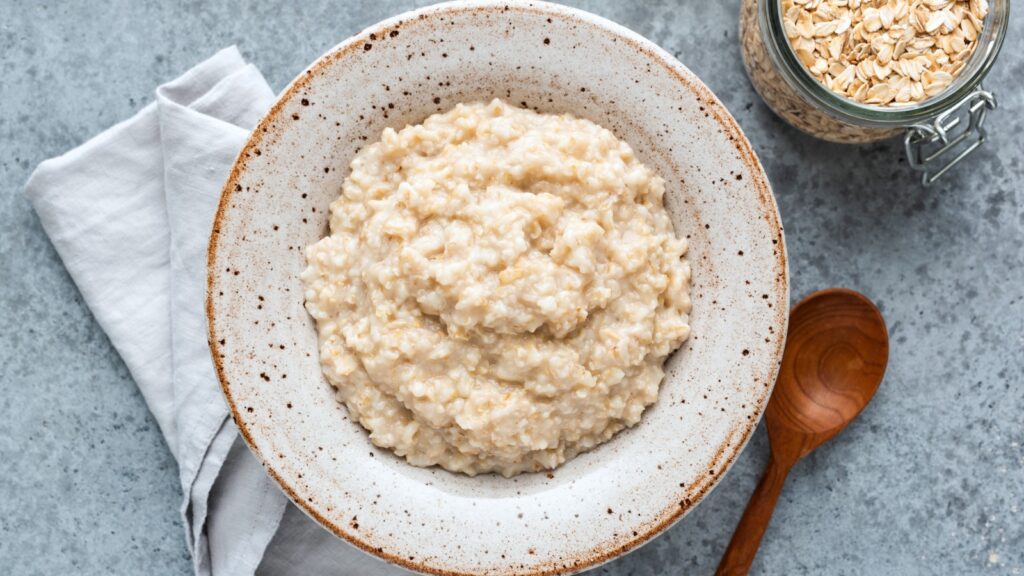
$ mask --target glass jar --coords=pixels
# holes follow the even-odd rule
[[[995,97],[981,87],[981,83],[995,61],[1006,33],[1009,17],[1009,0],[990,0],[990,10],[977,41],[977,46],[964,68],[947,89],[918,103],[896,107],[884,107],[859,103],[834,93],[811,75],[798,58],[785,33],[780,0],[741,0],[740,27],[741,50],[745,67],[756,90],[773,111],[795,127],[816,137],[833,142],[856,144],[878,141],[903,135],[910,166],[925,173],[921,179],[927,186],[983,143],[986,137],[984,123],[987,112],[996,106]]]

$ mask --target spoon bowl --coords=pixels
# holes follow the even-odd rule
[[[851,290],[835,288],[813,293],[798,304],[791,313],[789,332],[777,382],[766,411],[766,421],[771,449],[771,457],[761,480],[750,500],[716,572],[720,575],[742,575],[748,572],[770,519],[788,472],[797,461],[837,434],[859,415],[873,397],[883,377],[888,358],[888,335],[884,320],[878,309],[866,296]]]
[[[839,432],[861,412],[875,394],[883,376],[888,357],[888,338],[884,319],[875,305],[865,296],[855,291],[837,288],[816,292],[799,303],[792,311],[788,338],[777,383],[766,412],[766,420],[774,455],[785,456],[794,447],[800,449],[785,460],[794,462]]]

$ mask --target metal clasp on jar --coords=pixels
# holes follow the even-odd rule
[[[962,160],[976,150],[985,142],[987,135],[984,124],[988,111],[995,109],[997,105],[994,95],[980,87],[958,104],[936,117],[930,125],[914,125],[908,128],[904,141],[910,167],[922,172],[922,184],[926,186],[932,184]],[[963,122],[966,118],[966,126],[957,133],[951,135]]]

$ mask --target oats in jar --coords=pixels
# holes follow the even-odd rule
[[[666,183],[638,160],[629,146],[597,124],[567,115],[540,114],[497,101],[463,105],[398,131],[386,128],[380,141],[357,153],[339,198],[331,205],[330,235],[306,249],[306,307],[317,323],[322,370],[351,414],[370,432],[370,440],[419,466],[437,465],[466,474],[495,472],[507,475],[552,468],[637,423],[658,394],[665,358],[689,337],[690,275],[685,240],[677,237],[662,202]]]
[[[781,6],[786,34],[795,53],[806,69],[820,82],[835,93],[861,103],[883,106],[900,106],[919,102],[943,92],[963,70],[975,49],[989,9],[987,0],[781,0]]]

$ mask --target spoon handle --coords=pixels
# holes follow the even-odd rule
[[[747,574],[754,559],[775,507],[776,503],[792,464],[781,464],[772,456],[769,461],[761,480],[751,497],[723,557],[718,566],[715,576],[741,576]]]

